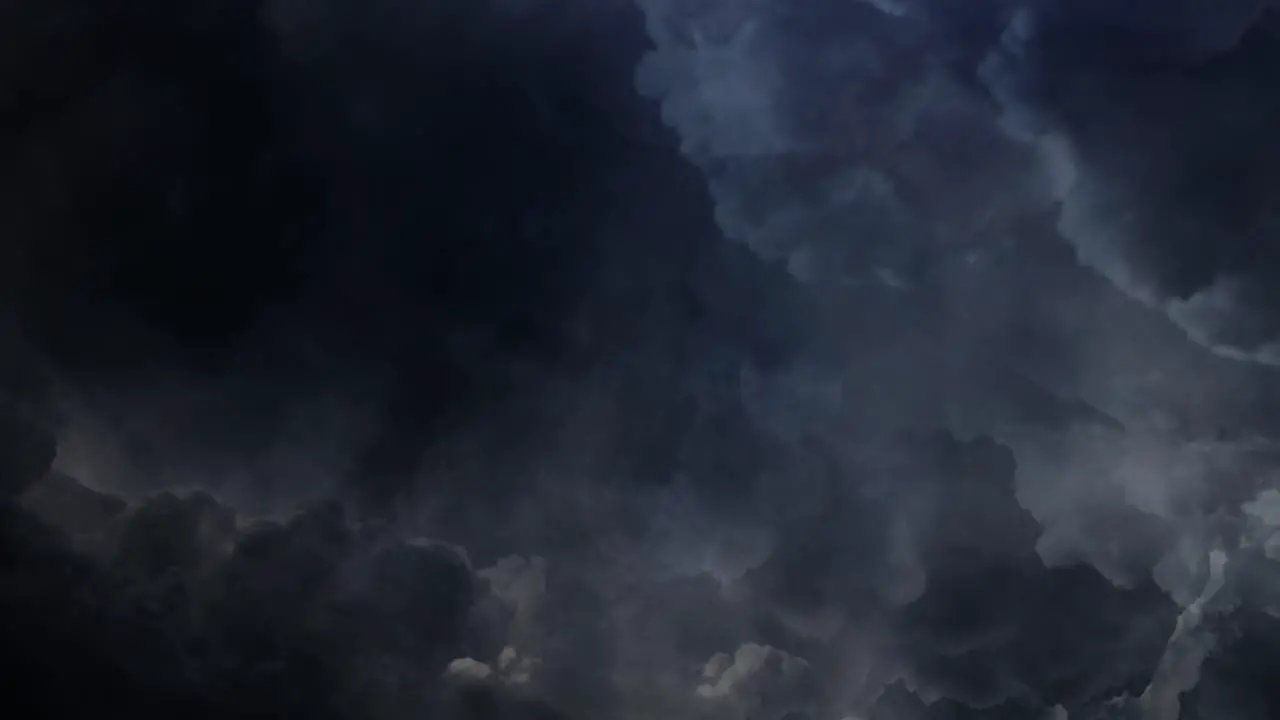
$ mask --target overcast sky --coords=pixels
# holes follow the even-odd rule
[[[1044,719],[1261,720],[1280,717],[1271,668],[1280,658],[1280,356],[1280,9],[1268,0],[130,0],[15,0],[0,7],[0,307],[4,561],[0,561],[7,695],[41,710],[23,717],[526,718],[649,720],[1038,720]]]

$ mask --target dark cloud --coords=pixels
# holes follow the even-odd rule
[[[1265,100],[1252,101],[1268,74],[1270,16],[1258,2],[1156,4],[943,2],[703,5],[655,0],[644,5],[657,46],[639,68],[638,88],[661,101],[665,119],[682,134],[684,153],[706,173],[722,230],[812,288],[811,332],[849,344],[808,349],[835,368],[848,422],[836,444],[847,461],[850,445],[895,426],[946,425],[961,433],[993,433],[1008,443],[1018,464],[1003,507],[987,498],[982,514],[965,505],[991,490],[912,485],[880,506],[855,499],[850,517],[834,509],[831,534],[809,516],[775,535],[776,551],[761,570],[778,596],[812,614],[835,597],[857,597],[858,615],[876,611],[875,577],[914,582],[918,608],[974,608],[971,617],[936,635],[965,649],[954,663],[940,644],[912,660],[928,678],[920,689],[983,704],[1018,698],[1013,705],[1087,712],[1110,693],[1131,692],[1148,710],[1194,684],[1179,635],[1168,641],[1177,604],[1194,603],[1211,572],[1208,551],[1222,531],[1213,517],[1235,516],[1267,466],[1267,419],[1271,375],[1212,358],[1184,336],[1228,357],[1265,356],[1267,305],[1264,249],[1268,165]],[[1097,597],[1067,602],[1097,609],[1099,633],[1074,652],[1058,646],[1056,668],[1030,661],[1067,606],[1035,619],[1002,605],[1001,594],[1046,607],[1067,588]],[[1144,636],[1119,640],[1134,664],[1091,678],[1089,656],[1128,631]],[[934,502],[955,512],[957,533],[928,537],[946,516],[931,515]],[[923,614],[905,623],[900,637],[935,635]],[[950,478],[961,472],[955,459],[922,474]],[[949,552],[932,567],[923,561],[932,541]],[[921,525],[896,532],[884,517],[916,519]],[[978,527],[1003,529],[985,541],[971,532]],[[858,556],[858,576],[837,567]],[[1161,619],[1144,628],[1132,620],[1137,614]],[[906,546],[910,562],[886,562]],[[856,478],[855,462],[834,472]],[[1168,317],[1144,311],[1134,297]]]
[[[98,496],[103,516],[120,520],[120,528],[95,537],[103,558],[96,562],[71,550],[67,536],[9,500],[4,507],[5,695],[39,717],[67,717],[89,712],[128,713],[150,718],[175,713],[198,717],[440,717],[477,718],[559,717],[556,713],[493,687],[456,688],[442,676],[451,659],[485,650],[486,636],[501,626],[476,625],[476,613],[489,588],[454,548],[399,537],[378,527],[352,525],[335,504],[307,508],[285,521],[248,523],[208,495],[161,495],[134,505],[123,515],[110,497]],[[76,523],[52,498],[94,494],[64,477],[30,503],[51,520]]]
[[[1058,138],[1066,144],[1059,161],[1077,178],[1065,192],[1061,230],[1076,246],[1081,258],[1138,299],[1165,310],[1194,339],[1228,355],[1272,362],[1270,267],[1266,237],[1272,232],[1271,169],[1276,165],[1268,119],[1276,112],[1261,89],[1274,72],[1274,10],[1261,1],[1217,4],[1181,2],[1176,9],[1061,3],[1026,15],[1007,30],[1004,51],[991,59],[996,90],[1019,117],[1035,118],[1022,132]]]
[[[110,8],[63,0],[5,5],[0,80],[0,218],[6,238],[0,400],[7,666],[14,696],[50,716],[87,713],[238,716],[793,720],[1272,716],[1274,700],[1261,667],[1273,655],[1276,397],[1269,252],[1275,19],[1262,1],[1205,2],[617,0],[127,2]]]

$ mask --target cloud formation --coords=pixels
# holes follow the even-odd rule
[[[0,218],[15,262],[0,262],[15,349],[0,356],[0,487],[4,494],[6,640],[24,697],[53,714],[85,710],[204,716],[833,720],[1269,716],[1277,706],[1262,665],[1275,655],[1275,377],[1271,372],[1270,99],[1276,20],[1259,2],[1106,3],[1011,0],[787,3],[764,0],[527,1],[126,3],[112,13],[67,1],[11,4],[14,60],[0,77],[1,142],[17,160],[1,172]]]

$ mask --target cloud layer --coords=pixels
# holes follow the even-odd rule
[[[12,686],[49,716],[83,711],[235,716],[793,720],[1275,716],[1279,706],[1263,667],[1275,654],[1276,323],[1270,251],[1276,18],[1259,2],[1116,3],[1012,0],[783,3],[766,0],[521,1],[128,3],[113,11],[65,0],[5,7],[0,143],[15,160],[0,171],[5,237],[0,487],[4,493],[6,651],[23,673]]]

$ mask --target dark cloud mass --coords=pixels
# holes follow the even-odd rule
[[[735,720],[1263,720],[1280,717],[1273,667],[1280,659],[1280,376],[1278,220],[1280,9],[1267,0],[317,0],[11,0],[0,3],[0,585],[4,697],[20,717]]]

